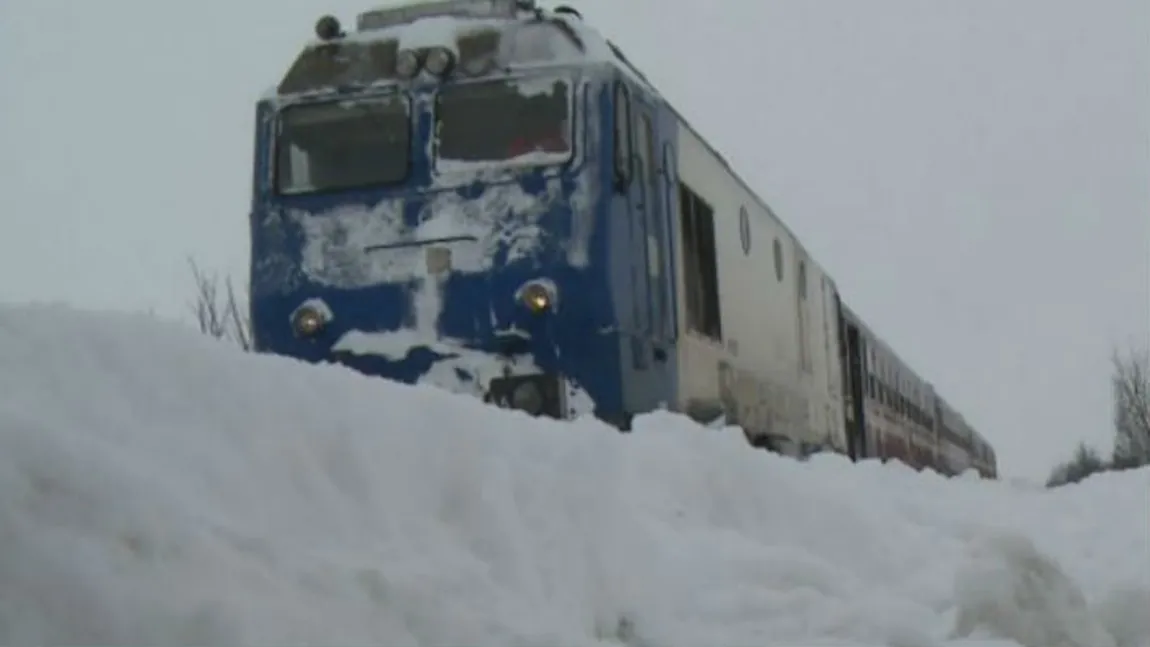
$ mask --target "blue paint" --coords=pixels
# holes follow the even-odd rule
[[[253,333],[257,350],[290,356],[311,362],[338,362],[367,374],[408,383],[418,382],[437,363],[455,355],[435,342],[449,340],[492,356],[527,354],[542,371],[572,379],[593,398],[598,416],[622,424],[631,416],[673,402],[677,386],[674,305],[673,213],[677,213],[673,147],[676,119],[658,98],[623,79],[611,65],[564,68],[583,83],[575,96],[576,154],[569,164],[438,187],[430,154],[436,86],[410,87],[413,127],[409,177],[403,185],[296,196],[277,196],[272,181],[278,98],[258,104],[252,215],[250,292]],[[537,220],[541,243],[527,257],[509,258],[507,244],[500,245],[490,270],[478,273],[453,272],[444,279],[436,338],[423,340],[395,356],[333,353],[333,345],[348,332],[391,332],[414,328],[413,299],[419,280],[385,281],[350,288],[329,285],[303,271],[305,232],[293,213],[321,219],[335,208],[370,208],[402,197],[404,227],[416,228],[429,203],[447,191],[473,201],[501,185],[513,185],[542,202],[557,181],[561,198],[546,205]],[[639,114],[651,116],[659,173],[620,192],[614,190],[614,82],[628,83]],[[293,311],[308,299],[321,299],[331,308],[335,319],[315,337],[304,339],[295,336],[288,321]],[[515,300],[516,290],[527,281],[546,277],[559,288],[558,312],[537,315]],[[467,243],[469,237],[448,235],[432,241],[381,240],[365,247],[363,254],[383,254],[414,245]],[[572,263],[568,251],[578,232],[574,223],[579,215],[589,216],[593,231],[586,243],[586,263]],[[658,251],[658,276],[648,274],[648,236]],[[496,224],[515,222],[525,215],[509,205]],[[474,378],[465,367],[456,367],[454,378]],[[590,188],[582,202],[575,201],[582,182]],[[524,333],[512,338],[503,333],[511,328]]]

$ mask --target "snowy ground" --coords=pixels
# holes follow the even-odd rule
[[[1150,644],[1150,471],[1106,475],[1057,491],[970,478],[951,481],[901,468],[823,457],[804,465],[748,449],[735,431],[705,431],[669,414],[647,416],[625,437],[590,421],[572,425],[536,421],[428,389],[401,387],[332,367],[306,367],[282,358],[248,356],[178,327],[140,317],[79,312],[57,307],[0,307],[0,644],[234,645],[478,645],[787,646],[1144,647]]]

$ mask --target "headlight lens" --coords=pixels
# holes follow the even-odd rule
[[[411,50],[403,50],[398,53],[396,61],[396,71],[399,76],[405,79],[410,79],[416,76],[419,71],[421,61],[417,53]]]
[[[555,306],[556,297],[554,289],[543,283],[538,281],[534,281],[523,286],[519,292],[519,299],[526,308],[534,313],[539,314],[554,310]]]
[[[292,321],[293,330],[298,337],[312,337],[319,333],[327,323],[327,319],[322,311],[312,306],[306,305],[299,308],[293,316]]]
[[[453,68],[454,56],[450,50],[442,47],[438,47],[433,49],[428,53],[425,65],[427,70],[433,74],[440,77],[444,76]]]

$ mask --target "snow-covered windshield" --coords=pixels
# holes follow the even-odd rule
[[[437,163],[441,169],[452,162],[492,162],[521,161],[534,164],[553,164],[565,161],[571,153],[571,102],[570,83],[564,79],[549,77],[541,79],[489,81],[450,86],[443,89],[439,95],[436,113]]]
[[[281,194],[297,194],[398,183],[406,179],[409,165],[411,131],[408,102],[404,96],[387,96],[289,107],[281,114],[277,158],[277,184]]]

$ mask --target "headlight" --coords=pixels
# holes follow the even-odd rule
[[[403,50],[398,53],[396,61],[396,71],[399,76],[406,79],[410,79],[414,77],[418,74],[421,63],[419,55],[414,50]]]
[[[454,56],[452,52],[446,48],[438,47],[433,49],[428,53],[425,65],[427,70],[436,76],[443,77],[450,71],[454,63]]]
[[[323,329],[327,322],[327,317],[320,309],[310,305],[304,305],[297,309],[292,318],[292,326],[296,335],[300,337],[311,337],[316,335]]]
[[[336,17],[329,15],[325,15],[318,19],[315,28],[316,35],[320,40],[329,41],[343,36],[341,24]]]
[[[541,314],[548,311],[554,311],[557,304],[557,291],[552,283],[541,281],[532,281],[521,287],[518,291],[518,299],[526,308],[536,314]]]

